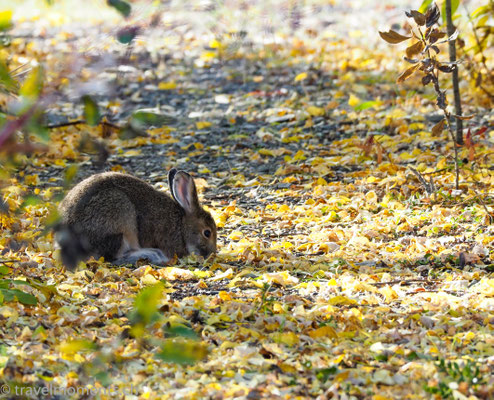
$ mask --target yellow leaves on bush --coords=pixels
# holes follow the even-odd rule
[[[4,31],[10,29],[12,25],[12,21],[13,11],[11,10],[1,10],[0,13],[0,31]]]

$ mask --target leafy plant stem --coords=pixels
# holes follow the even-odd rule
[[[453,93],[454,97],[455,111],[456,115],[461,116],[462,111],[459,84],[458,65],[456,64],[456,68],[452,71]],[[452,20],[451,0],[446,0],[445,7],[446,11],[447,29],[448,36],[450,37],[454,34],[455,30]],[[456,118],[456,143],[462,146],[463,142],[463,122],[460,118]],[[456,63],[456,40],[448,40],[449,50],[450,62]],[[456,151],[456,145],[455,148]]]
[[[456,138],[453,132],[451,124],[451,118],[450,114],[447,110],[445,101],[440,101],[441,98],[445,96],[445,95],[440,89],[438,74],[435,74],[434,71],[431,71],[430,76],[438,99],[437,104],[442,111],[444,115],[446,123],[447,128],[453,142],[454,149],[455,171],[455,189],[458,190],[459,188],[459,172],[458,151]],[[424,43],[424,47],[428,45],[423,34],[422,30],[418,28],[421,38]],[[427,54],[429,58],[432,58],[429,50],[427,50]]]
[[[451,121],[451,115],[447,110],[445,106],[441,106],[439,103],[438,106],[442,111],[444,115],[446,123],[447,129],[451,137],[453,144],[454,150],[455,172],[455,189],[458,190],[459,188],[459,172],[458,149],[458,144],[452,128]],[[438,99],[440,96],[444,96],[440,89],[438,76],[432,72],[432,80]]]

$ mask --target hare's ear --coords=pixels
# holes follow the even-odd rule
[[[173,190],[172,188],[173,197],[185,211],[189,214],[196,212],[200,207],[195,184],[193,178],[187,173],[183,171],[179,171],[175,173],[172,184]]]
[[[178,202],[174,193],[173,184],[174,179],[177,172],[178,172],[176,168],[172,168],[168,173],[168,183],[170,192],[173,198]]]

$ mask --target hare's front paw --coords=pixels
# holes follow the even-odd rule
[[[142,248],[142,249],[126,252],[123,257],[115,261],[115,264],[119,265],[128,264],[134,264],[138,261],[144,259],[148,261],[152,264],[158,265],[162,265],[166,264],[169,260],[160,249],[152,248]]]

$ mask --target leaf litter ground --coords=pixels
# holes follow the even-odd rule
[[[364,39],[368,28],[356,27],[349,11],[343,19],[322,35],[302,27],[294,35],[280,34],[275,42],[257,43],[235,42],[229,34],[206,42],[194,31],[183,33],[182,42],[163,41],[160,28],[148,28],[130,52],[104,35],[112,29],[86,21],[64,26],[52,21],[23,53],[23,57],[36,57],[46,63],[49,79],[58,80],[62,59],[68,65],[84,42],[101,39],[101,53],[83,53],[85,79],[76,84],[111,88],[95,97],[108,119],[121,126],[134,109],[152,108],[175,118],[173,125],[149,129],[149,136],[120,140],[114,132],[79,124],[52,129],[48,150],[22,162],[2,192],[11,211],[18,208],[26,194],[34,194],[42,200],[26,205],[19,214],[1,215],[3,264],[11,268],[11,278],[40,283],[27,289],[39,299],[36,307],[10,302],[0,308],[3,343],[0,356],[3,379],[21,386],[94,387],[111,384],[118,388],[135,387],[139,398],[375,398],[424,398],[432,392],[493,397],[494,337],[493,225],[492,112],[473,91],[467,105],[479,107],[471,128],[489,127],[476,146],[476,160],[463,168],[461,190],[455,193],[450,142],[430,132],[437,119],[430,93],[413,92],[415,84],[398,88],[394,82],[400,65],[396,55]],[[130,269],[92,260],[73,274],[63,272],[45,227],[62,193],[67,173],[73,163],[78,165],[76,181],[103,169],[130,172],[166,190],[166,171],[173,166],[193,172],[205,203],[210,207],[220,228],[219,256],[206,262],[190,257],[164,268],[144,264]],[[161,281],[165,283],[159,301],[160,318],[135,340],[129,320],[136,293]],[[155,356],[162,350],[152,339],[174,336],[169,333],[178,328],[195,332],[197,348],[184,347],[184,353],[205,354],[190,365],[180,365]],[[52,125],[80,117],[82,109],[70,98],[71,83],[47,114]],[[109,158],[89,148],[77,151],[82,136],[105,137]],[[439,192],[429,197],[410,166],[433,178]],[[124,61],[125,66],[89,68],[105,57]],[[28,18],[16,28],[20,34],[44,21]],[[322,13],[307,13],[320,24],[331,27]],[[468,149],[460,149],[461,157],[468,160]],[[342,11],[337,2],[330,11]]]

